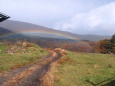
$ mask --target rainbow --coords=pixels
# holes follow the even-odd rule
[[[68,33],[66,33],[54,30],[40,29],[28,29],[30,30],[25,29],[17,32],[20,32],[18,33],[17,34],[22,33],[22,34],[31,33],[35,33],[39,34],[40,33],[47,34],[54,35],[67,38],[68,39],[70,39],[75,40],[84,45],[90,48],[92,47],[88,44],[82,41],[78,38]],[[13,35],[17,33],[11,33],[3,35],[0,37],[1,38]]]

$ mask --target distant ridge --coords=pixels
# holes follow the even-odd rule
[[[10,34],[11,34],[15,33],[7,29],[0,27],[0,37],[3,36]]]
[[[68,32],[56,30],[49,28],[41,26],[28,23],[16,21],[8,20],[6,21],[5,21],[1,23],[0,24],[0,28],[1,26],[0,30],[2,28],[8,29],[6,30],[12,31],[18,33],[20,33],[24,31],[31,30],[41,30],[47,32],[54,33],[54,32],[59,34],[66,35],[70,35],[79,39],[82,40],[97,41],[105,39],[107,39],[112,38],[110,36],[106,36],[94,35],[81,35],[75,34]],[[50,38],[58,38],[63,39],[64,37],[53,34],[41,33],[37,34],[34,34],[34,36],[38,36]],[[0,32],[3,33],[5,32]]]

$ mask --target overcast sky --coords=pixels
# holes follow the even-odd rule
[[[108,35],[113,35],[115,32],[115,0],[0,0],[0,11],[10,16],[11,16],[10,20],[13,20],[26,22],[44,26],[59,30],[61,30],[71,32],[78,34],[89,34]]]

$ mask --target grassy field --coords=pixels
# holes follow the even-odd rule
[[[0,43],[0,72],[4,72],[3,71],[12,69],[23,66],[29,64],[30,64],[36,61],[42,57],[48,54],[48,52],[41,50],[43,49],[38,46],[34,44],[30,44],[32,45],[29,47],[25,47],[21,45],[19,46],[16,44],[8,46],[9,45],[5,45],[2,43]],[[9,48],[10,53],[11,51],[11,49],[13,53],[11,53],[10,54],[7,52],[6,52]]]
[[[77,53],[69,52],[67,53],[69,54],[64,56],[60,59],[59,64],[60,62],[59,71],[57,75],[57,80],[55,82],[55,86],[115,86],[115,55],[100,54],[90,53]]]

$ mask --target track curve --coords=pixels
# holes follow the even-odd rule
[[[13,76],[9,78],[5,81],[4,79],[3,83],[0,83],[0,86],[40,86],[40,80],[43,75],[47,72],[51,64],[56,61],[61,57],[61,54],[59,52],[51,51],[50,50],[51,53],[47,56],[41,59],[33,65],[30,66],[24,69],[20,72],[16,74],[12,75]]]

